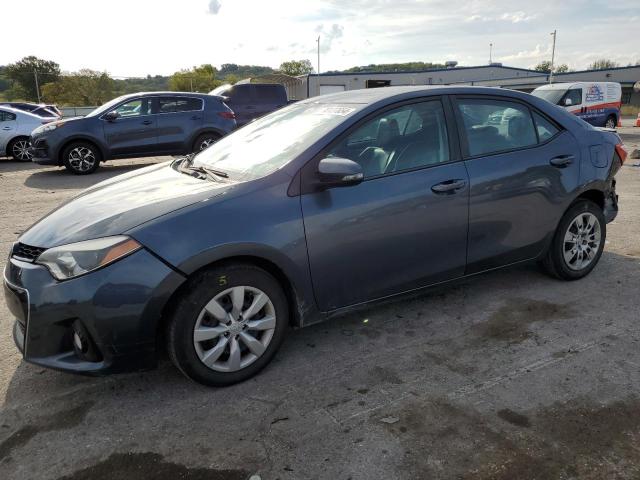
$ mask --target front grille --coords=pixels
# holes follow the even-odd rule
[[[21,243],[16,243],[13,248],[12,252],[12,256],[18,259],[25,260],[32,262],[42,253],[47,249],[44,248],[31,246]]]

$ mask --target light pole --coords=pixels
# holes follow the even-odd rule
[[[553,81],[553,77],[555,50],[556,38],[557,30],[555,30],[550,34],[553,36],[552,53],[551,63],[549,77],[549,82],[551,85]]]
[[[320,72],[320,35],[318,35],[317,40],[317,73],[319,76]],[[318,95],[320,95],[320,80],[318,76],[317,80],[318,88]]]
[[[490,66],[492,63],[492,50],[493,44],[491,43],[489,44],[490,48],[489,63]]]

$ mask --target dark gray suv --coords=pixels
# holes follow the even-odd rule
[[[194,93],[164,92],[131,94],[119,97],[103,105],[84,117],[73,118],[50,123],[34,130],[31,137],[33,161],[45,165],[65,166],[72,173],[81,175],[94,172],[102,161],[113,159],[160,155],[172,155],[199,152],[236,128],[235,113],[217,96]]]

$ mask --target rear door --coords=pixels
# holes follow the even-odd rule
[[[119,116],[114,120],[107,120],[102,116],[104,135],[112,156],[117,157],[153,154],[157,153],[157,129],[156,116],[153,112],[153,97],[143,97],[130,100],[114,108]]]
[[[468,212],[468,180],[464,163],[458,160],[455,136],[449,134],[443,103],[437,98],[386,109],[355,126],[304,168],[301,200],[308,252],[315,295],[320,309],[326,311],[395,294],[461,276],[465,266]],[[365,180],[359,185],[317,191],[312,188],[318,161],[327,156],[347,157],[361,164],[365,172]],[[416,128],[408,134],[398,128],[394,119],[407,114],[416,116]],[[373,130],[381,130],[374,143],[354,151],[354,140],[367,136]]]
[[[580,150],[574,136],[540,112],[532,110],[524,103],[502,97],[476,96],[457,96],[454,101],[463,152],[470,181],[469,242],[467,257],[467,274],[473,273],[538,256],[550,240],[563,213],[572,200],[579,181]]]
[[[181,153],[192,150],[192,145],[187,145],[194,133],[201,127],[204,117],[204,100],[196,97],[170,96],[158,96],[157,118],[158,138],[158,151],[164,153]]]
[[[6,149],[9,141],[15,136],[17,128],[17,120],[16,116],[13,112],[9,112],[0,108],[0,152],[4,152]],[[8,154],[10,152],[5,152]]]

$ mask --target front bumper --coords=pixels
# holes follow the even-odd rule
[[[48,165],[58,165],[59,163],[55,155],[51,153],[51,148],[45,137],[34,137],[32,136],[30,140],[31,143],[30,152],[33,156],[32,161],[39,164]]]
[[[169,297],[185,279],[147,251],[142,249],[106,267],[79,277],[62,282],[56,281],[45,267],[13,258],[7,264],[4,274],[4,288],[7,305],[16,319],[13,331],[15,343],[26,361],[46,367],[77,373],[104,374],[152,368],[157,364],[157,330],[163,309]],[[73,327],[79,322],[99,352],[99,360],[91,361],[81,358],[73,348]]]

